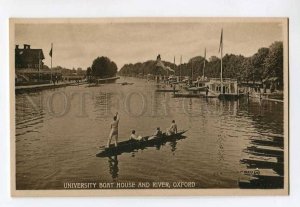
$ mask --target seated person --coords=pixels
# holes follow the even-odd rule
[[[143,137],[139,135],[138,137],[135,133],[135,130],[132,130],[132,135],[131,133],[130,139],[139,140],[143,139],[141,138]]]
[[[154,135],[154,136],[161,137],[162,135],[162,130],[161,132],[160,127],[157,127],[156,131]]]
[[[156,138],[158,138],[162,136],[163,134],[161,130],[160,131],[160,127],[157,127],[155,132],[154,135],[151,136],[147,139],[150,140]]]

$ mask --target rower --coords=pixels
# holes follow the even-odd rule
[[[119,120],[118,111],[115,116],[113,118],[113,122],[111,124],[111,131],[109,137],[108,142],[106,147],[109,148],[112,138],[114,137],[115,141],[115,145],[117,148],[118,136],[118,128]]]
[[[169,129],[166,130],[167,135],[177,134],[177,126],[174,119],[173,121],[172,119],[172,123]]]
[[[131,133],[130,139],[137,140],[141,140],[142,138],[143,137],[139,135],[138,137],[135,133],[137,132],[134,130],[132,130],[132,135]]]

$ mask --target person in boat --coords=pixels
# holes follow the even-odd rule
[[[153,135],[146,139],[149,140],[162,137],[163,134],[161,130],[160,131],[160,127],[157,127],[155,132],[154,135]]]
[[[139,135],[139,136],[136,135],[136,131],[134,130],[133,129],[130,137],[130,139],[137,140],[141,140],[142,138],[143,137]]]
[[[115,140],[115,146],[117,146],[118,142],[118,130],[119,118],[118,111],[115,116],[113,118],[113,122],[111,124],[111,130],[108,141],[107,145],[107,149],[109,147],[112,139],[113,137]]]
[[[170,128],[167,129],[166,132],[167,135],[172,135],[177,133],[177,123],[176,125],[175,120],[172,120],[172,124],[171,124]]]
[[[154,135],[154,136],[159,137],[161,137],[163,133],[162,132],[160,129],[160,127],[158,127],[157,126],[156,131]]]

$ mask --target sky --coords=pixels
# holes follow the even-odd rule
[[[39,48],[43,49],[45,57],[44,63],[50,67],[51,58],[49,52],[53,42],[53,67],[58,66],[69,68],[76,68],[80,67],[84,69],[92,65],[92,61],[99,56],[106,56],[116,63],[119,69],[125,64],[155,60],[159,53],[161,56],[162,60],[173,62],[175,56],[177,65],[179,62],[180,56],[182,56],[183,63],[195,56],[203,56],[205,47],[207,59],[212,56],[219,56],[219,49],[221,29],[223,28],[223,54],[230,53],[238,55],[251,56],[261,47],[268,47],[275,41],[283,41],[283,25],[279,22],[257,22],[225,21],[211,22],[207,21],[203,22],[188,22],[164,21],[162,22],[123,22],[77,23],[62,23],[16,24],[15,29],[15,44],[19,44],[22,49],[24,44],[30,44],[32,48],[38,49]]]

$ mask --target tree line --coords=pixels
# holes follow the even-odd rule
[[[116,76],[117,72],[117,65],[107,57],[101,56],[102,57],[98,57],[93,61],[92,66],[87,68],[86,73],[86,74],[89,79],[102,78],[107,78]]]
[[[228,54],[224,55],[222,59],[223,65],[223,78],[233,78],[239,81],[259,81],[261,82],[270,78],[278,78],[279,84],[283,86],[283,43],[280,41],[276,41],[267,48],[264,47],[259,49],[255,54],[249,57],[246,57],[242,55]],[[206,60],[201,56],[192,57],[187,63],[177,65],[169,62],[163,61],[164,65],[169,67],[175,70],[175,75],[188,76],[194,75],[192,77],[203,76],[203,72],[204,60],[205,62],[205,68],[204,75],[209,78],[219,78],[220,76],[221,59],[219,57],[213,56]],[[127,76],[134,76],[151,74],[154,75],[161,75],[174,74],[156,66],[156,61],[150,60],[142,63],[126,64],[120,69],[119,74]]]

